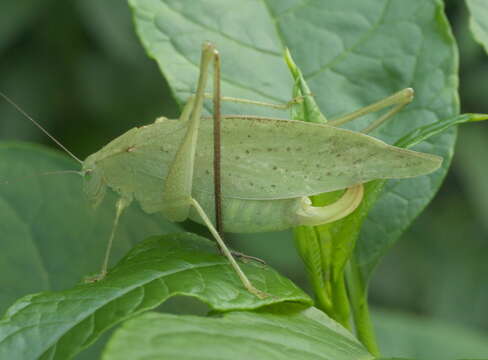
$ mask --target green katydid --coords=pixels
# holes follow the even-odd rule
[[[228,115],[222,117],[221,173],[223,226],[227,232],[256,232],[280,230],[300,225],[318,225],[338,220],[350,214],[361,203],[363,192],[362,183],[375,179],[413,177],[429,173],[437,169],[442,161],[440,157],[394,147],[363,133],[355,132],[329,125],[262,117]],[[188,218],[206,225],[231,263],[246,288],[260,297],[263,293],[254,287],[236,262],[210,219],[215,218],[214,203],[213,149],[214,139],[212,122],[202,115],[209,64],[219,59],[217,50],[211,43],[204,43],[196,93],[187,102],[178,121],[161,117],[152,124],[129,130],[86,159],[82,164],[85,192],[90,201],[96,205],[103,199],[107,186],[119,194],[114,222],[100,276],[106,275],[110,250],[120,216],[125,208],[134,200],[138,201],[144,211],[148,213],[160,212],[171,221],[182,221]],[[406,89],[371,106],[336,120],[333,124],[338,125],[370,112],[392,105],[393,109],[365,130],[369,131],[410,102],[413,94],[411,89]],[[341,198],[334,203],[323,207],[312,207],[308,196],[342,189],[346,189]],[[275,107],[280,106],[254,101],[222,97],[217,93],[218,99]],[[214,73],[214,85],[220,82],[220,74],[216,65]]]

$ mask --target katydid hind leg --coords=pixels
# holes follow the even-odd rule
[[[203,107],[203,103],[205,96],[205,88],[208,75],[208,68],[211,61],[215,59],[216,51],[212,44],[204,43],[200,65],[200,73],[192,111],[189,119],[185,136],[177,151],[166,177],[163,192],[163,197],[165,204],[163,211],[167,218],[173,221],[182,221],[188,218],[191,205],[195,208],[216,240],[218,244],[248,291],[259,297],[265,297],[264,293],[254,287],[241,269],[203,209],[191,196],[192,192],[193,173],[198,135],[199,124]]]
[[[412,88],[406,88],[390,96],[348,114],[331,120],[327,123],[332,126],[339,126],[362,116],[393,106],[394,107],[385,114],[365,128],[360,132],[368,133],[380,126],[384,122],[398,112],[413,100],[414,92]]]
[[[229,261],[231,265],[239,277],[241,281],[247,290],[251,293],[255,295],[260,298],[265,298],[269,296],[268,294],[254,287],[251,282],[242,270],[232,255],[231,251],[227,247],[203,209],[196,200],[192,198],[191,201],[192,205],[196,210],[204,222],[205,224],[216,240],[220,248]]]
[[[187,101],[183,109],[179,119],[181,122],[185,122],[191,119],[190,118],[190,117],[194,108],[195,102],[195,96],[192,95]]]
[[[176,153],[166,177],[163,192],[164,207],[163,212],[169,220],[178,222],[187,219],[189,212],[192,187],[194,161],[197,142],[199,124],[203,107],[204,91],[208,75],[208,67],[214,56],[214,47],[206,42],[203,47],[200,65],[200,73],[193,106],[189,120],[187,121],[187,128],[186,133]],[[185,108],[185,113],[190,114],[189,109]]]

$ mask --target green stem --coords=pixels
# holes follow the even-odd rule
[[[331,291],[333,307],[334,307],[333,314],[333,318],[343,326],[347,329],[351,330],[350,317],[350,309],[349,300],[346,288],[345,281],[344,277],[342,276],[336,281],[332,281],[332,291]]]
[[[333,307],[326,284],[324,280],[324,275],[322,271],[322,253],[318,238],[316,233],[312,227],[304,226],[300,226],[295,228],[294,229],[294,234],[295,244],[301,257],[304,262],[316,299],[318,308],[322,310],[330,316],[333,312]]]
[[[377,357],[381,355],[378,347],[369,312],[367,297],[367,290],[360,274],[354,254],[350,260],[346,270],[346,276],[353,316],[357,338],[361,341],[371,354]]]
[[[318,284],[318,279],[311,279],[311,280],[316,298],[317,302],[316,306],[327,314],[331,315],[334,311],[333,306],[323,286]]]

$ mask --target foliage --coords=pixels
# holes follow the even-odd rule
[[[326,317],[318,309],[310,308],[302,312],[291,312],[288,308],[284,314],[273,311],[263,313],[241,312],[232,312],[216,318],[205,318],[193,316],[178,316],[167,314],[148,313],[124,324],[114,335],[108,344],[102,360],[113,360],[127,357],[134,359],[163,356],[181,359],[196,359],[227,358],[244,359],[264,357],[271,359],[307,359],[364,360],[372,358],[350,334]]]
[[[20,299],[9,308],[0,322],[0,356],[18,359],[68,359],[93,342],[106,330],[123,320],[156,307],[172,296],[181,295],[196,297],[218,311],[247,310],[284,301],[290,301],[310,305],[310,299],[290,282],[272,270],[256,264],[246,264],[242,266],[250,278],[270,295],[267,299],[260,300],[243,288],[237,276],[222,257],[214,254],[216,250],[211,242],[192,234],[178,233],[161,237],[149,238],[135,247],[111,271],[103,281],[80,284],[69,290],[58,292],[45,292],[26,296]]]
[[[440,154],[445,158],[443,169],[429,177],[367,184],[368,196],[361,210],[343,221],[318,229],[316,243],[302,242],[302,254],[314,285],[315,295],[331,286],[337,295],[344,290],[344,271],[350,256],[358,297],[364,305],[367,287],[377,263],[437,192],[453,154],[455,129],[436,134],[455,124],[482,118],[469,114],[458,116],[456,47],[440,1],[382,2],[342,1],[296,3],[270,0],[239,2],[240,12],[233,11],[237,4],[215,0],[204,2],[131,0],[138,33],[149,54],[156,59],[177,102],[182,104],[194,90],[200,45],[204,39],[215,42],[223,57],[224,95],[284,103],[291,98],[293,83],[281,55],[288,46],[314,94],[313,98],[330,119],[377,100],[407,86],[416,88],[416,101],[373,135],[401,146],[415,145],[418,150]],[[9,143],[0,145],[0,174],[7,182],[0,187],[0,211],[3,254],[0,303],[4,308],[16,298],[31,292],[54,290],[21,298],[10,307],[0,325],[0,353],[12,355],[11,351],[25,352],[17,358],[68,358],[96,340],[103,331],[121,321],[153,308],[175,294],[193,295],[209,303],[214,312],[208,317],[146,313],[124,323],[112,337],[103,358],[114,359],[126,356],[127,346],[144,334],[164,341],[133,349],[135,358],[151,351],[180,351],[180,355],[194,353],[193,345],[201,348],[220,333],[222,347],[239,354],[250,348],[247,341],[228,341],[233,336],[247,338],[269,336],[270,342],[251,349],[257,353],[285,359],[283,343],[298,352],[315,345],[323,358],[365,359],[373,357],[342,328],[317,309],[308,308],[309,299],[290,282],[269,268],[253,264],[243,264],[254,280],[269,276],[267,285],[281,287],[267,290],[277,296],[260,302],[241,291],[239,284],[206,240],[189,235],[150,238],[136,246],[112,271],[106,281],[69,288],[89,272],[97,271],[113,215],[113,196],[95,212],[86,205],[77,175],[36,176],[42,172],[77,168],[74,162],[43,148]],[[117,63],[113,66],[89,56],[76,66],[85,72],[77,76],[102,83],[103,77],[113,84],[92,93],[87,82],[71,97],[68,93],[61,102],[87,130],[92,117],[101,121],[102,131],[95,132],[89,142],[102,146],[104,129],[134,124],[132,114],[148,121],[161,114],[175,116],[175,109],[166,114],[153,106],[162,95],[150,87],[148,98],[131,96],[126,83],[142,85],[155,77],[128,30],[128,12],[118,5],[91,1],[76,3],[87,30]],[[148,216],[133,205],[124,217],[116,238],[116,259],[133,245],[151,235],[178,231],[180,226],[163,222],[159,216]],[[415,338],[415,332],[402,333],[389,314],[378,318],[384,326],[379,333],[385,356],[426,357],[418,350],[394,354],[391,345],[400,338],[389,339],[391,332],[401,334],[401,339]],[[11,6],[23,21],[2,23],[6,34],[19,33],[39,9]],[[224,111],[230,113],[288,116],[231,104]],[[431,353],[433,357],[459,356],[445,347]],[[470,152],[464,155],[466,169],[479,169]],[[361,129],[377,114],[351,124],[351,129]],[[265,234],[263,239],[286,241],[288,234]],[[194,271],[195,264],[209,262],[213,264],[200,275]],[[122,85],[110,71],[117,67],[126,76]],[[300,334],[279,333],[282,326],[299,329]],[[28,75],[43,76],[34,71],[23,71],[29,83],[39,83]],[[399,323],[415,330],[417,322],[403,319]],[[124,32],[116,31],[105,20],[108,15]],[[164,290],[169,275],[178,286]],[[76,96],[84,105],[69,108]],[[450,344],[464,338],[452,332]],[[473,349],[471,356],[480,356],[485,348]],[[65,140],[89,130],[67,133]],[[321,257],[309,256],[322,247]],[[184,273],[167,274],[183,266]],[[282,303],[278,306],[260,308],[269,303]],[[247,327],[260,324],[253,334]],[[340,307],[344,299],[331,299]],[[12,74],[8,84],[19,82]],[[300,307],[282,301],[302,302]],[[86,352],[78,358],[95,358]],[[484,38],[472,25],[479,41]],[[144,110],[135,112],[136,101]],[[473,18],[481,29],[481,17]],[[214,296],[234,294],[221,300]],[[174,334],[163,327],[171,325]],[[0,46],[9,48],[7,39]],[[120,106],[113,106],[112,96]],[[260,247],[270,246],[264,240]],[[440,333],[439,327],[430,331]]]

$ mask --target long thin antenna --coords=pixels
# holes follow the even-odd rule
[[[36,121],[19,106],[12,100],[7,96],[4,93],[0,92],[0,96],[2,97],[9,103],[18,111],[34,124],[36,126],[54,142],[69,155],[74,159],[81,164],[83,164],[83,162],[70,151],[61,143],[55,138]]]

